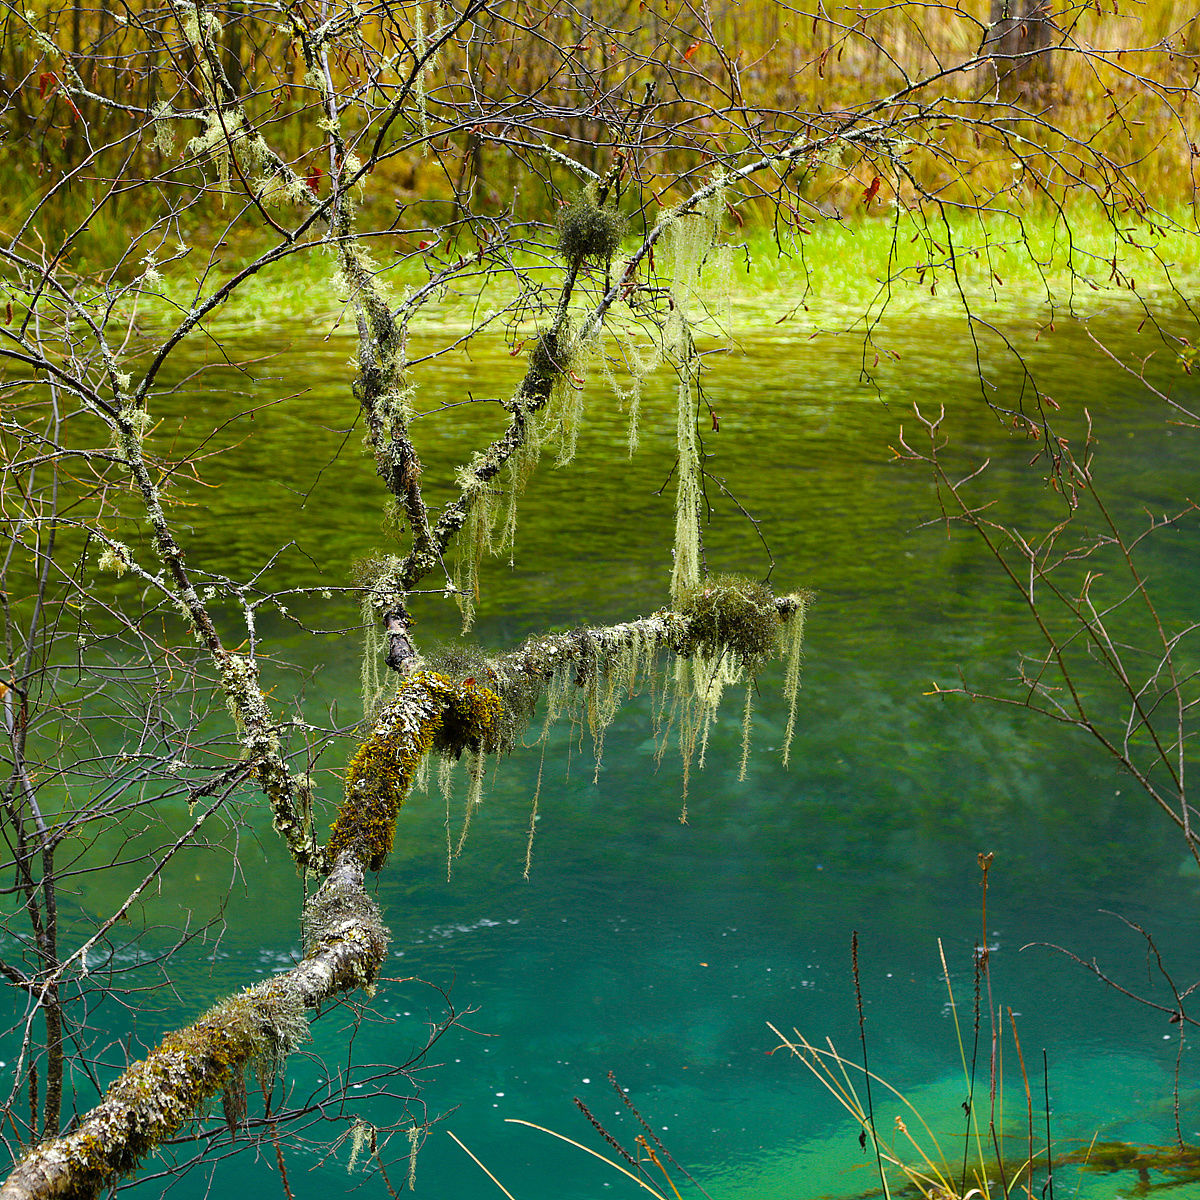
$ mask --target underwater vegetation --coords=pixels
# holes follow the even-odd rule
[[[1200,1146],[1188,1145],[1154,1146],[1137,1146],[1127,1142],[1096,1142],[1086,1150],[1068,1156],[1062,1161],[1077,1162],[1085,1172],[1115,1175],[1128,1172],[1136,1174],[1138,1180],[1119,1193],[1131,1197],[1145,1196],[1157,1191],[1171,1189],[1187,1184],[1200,1183]],[[1153,1179],[1152,1172],[1161,1178]]]

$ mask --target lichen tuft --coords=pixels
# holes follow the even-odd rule
[[[508,755],[516,748],[546,687],[546,679],[535,669],[509,669],[500,660],[488,657],[479,645],[461,641],[430,648],[425,657],[426,664],[435,671],[468,686],[481,684],[498,698],[500,708],[480,745],[481,749],[490,754]],[[435,750],[456,760],[467,745],[455,746],[452,740],[435,743]]]
[[[626,229],[626,220],[618,210],[599,204],[585,191],[574,202],[560,210],[557,222],[559,249],[568,264],[577,267],[586,261],[607,264],[618,250]]]
[[[678,649],[685,657],[700,652],[709,656],[731,653],[753,673],[757,667],[777,652],[782,625],[775,598],[769,588],[759,582],[730,575],[708,576],[680,596],[679,611],[687,619],[686,632]]]

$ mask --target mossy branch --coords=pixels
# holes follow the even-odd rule
[[[343,855],[306,908],[305,958],[293,968],[217,1004],[192,1025],[168,1034],[154,1051],[125,1071],[72,1132],[36,1147],[19,1160],[0,1190],[0,1200],[47,1200],[52,1197],[91,1198],[134,1169],[145,1155],[176,1133],[224,1089],[238,1087],[244,1069],[257,1063],[275,1067],[308,1035],[304,1013],[345,992],[372,984],[385,957],[389,938],[374,901],[364,892],[362,867],[352,854]]]
[[[530,420],[549,403],[555,383],[567,370],[568,321],[566,308],[578,267],[569,268],[557,314],[549,329],[539,337],[530,353],[526,372],[507,406],[511,414],[510,423],[502,435],[496,439],[459,474],[465,483],[459,496],[445,507],[432,532],[433,545],[439,558],[444,557],[452,541],[464,525],[489,484],[530,437]],[[401,566],[398,577],[404,589],[412,588],[426,572],[415,548]]]
[[[91,1197],[134,1169],[145,1155],[175,1133],[221,1091],[238,1088],[245,1067],[262,1061],[276,1067],[308,1033],[303,1014],[342,993],[372,985],[387,951],[388,935],[376,905],[363,888],[364,869],[380,870],[392,845],[396,819],[421,759],[433,748],[445,753],[494,748],[501,702],[494,693],[470,680],[459,684],[429,671],[407,678],[395,699],[385,707],[348,767],[345,800],[337,815],[328,848],[312,857],[335,864],[317,893],[306,904],[302,918],[304,958],[296,967],[219,1003],[192,1025],[168,1034],[157,1049],[123,1073],[72,1133],[37,1146],[18,1162],[0,1190],[0,1200],[46,1200],[50,1197]]]
[[[436,672],[420,672],[405,680],[395,698],[380,713],[369,738],[363,742],[346,770],[345,797],[332,828],[327,854],[334,857],[350,852],[370,870],[381,870],[392,847],[397,815],[406,799],[422,759],[432,748],[457,755],[468,749],[491,749],[502,708],[500,697],[471,678],[459,684]]]
[[[605,627],[583,627],[566,633],[537,635],[515,650],[490,661],[504,672],[548,679],[565,662],[581,668],[584,680],[591,669],[608,661],[634,643],[662,648],[687,658],[701,650],[711,653],[729,651],[747,660],[770,657],[774,644],[774,634],[763,626],[764,614],[779,627],[805,608],[810,597],[804,592],[775,597],[763,585],[732,585],[723,580],[701,583],[694,599],[678,611],[667,607],[641,619]],[[753,600],[746,600],[745,588],[754,588]],[[719,591],[724,604],[714,598]]]
[[[349,153],[341,134],[336,94],[329,76],[324,37],[311,34],[301,22],[294,22],[294,31],[312,77],[321,82],[321,103],[331,135],[331,192],[324,200],[318,197],[281,154],[271,148],[251,123],[224,69],[211,27],[197,20],[195,36],[213,92],[201,114],[219,130],[224,150],[248,197],[265,221],[291,248],[313,224],[325,223],[358,318],[359,370],[355,390],[367,421],[379,475],[403,507],[414,533],[414,554],[426,572],[436,566],[427,514],[418,483],[422,464],[408,435],[402,395],[403,349],[401,332],[354,232],[350,191],[369,169]],[[166,354],[205,312],[223,302],[232,289],[227,285],[189,316],[165,342],[153,360],[138,396],[143,397]],[[283,228],[269,213],[263,198],[277,193],[308,211],[294,229]],[[263,181],[261,187],[246,177],[238,154],[253,162]]]
[[[538,696],[559,678],[584,687],[628,652],[660,647],[683,657],[729,654],[751,669],[780,648],[783,627],[801,622],[807,598],[803,593],[776,598],[761,584],[726,578],[706,580],[677,610],[666,609],[633,622],[532,638],[513,653],[479,663],[488,687],[473,675],[458,682],[441,673],[423,670],[406,679],[348,765],[344,799],[321,859],[335,865],[303,912],[304,959],[292,969],[221,1002],[192,1025],[167,1035],[157,1049],[125,1072],[72,1133],[37,1146],[18,1162],[0,1190],[0,1200],[45,1200],[50,1197],[91,1197],[134,1169],[147,1153],[173,1135],[223,1089],[237,1089],[245,1067],[257,1062],[278,1065],[306,1035],[305,1012],[338,995],[373,983],[387,950],[388,936],[377,907],[363,889],[364,869],[381,870],[393,845],[396,820],[422,758],[431,751],[454,757],[465,751],[500,753],[511,749]]]
[[[695,682],[704,682],[702,692],[684,701],[685,714],[700,704],[707,714],[719,698],[706,671],[721,663],[723,680],[754,678],[770,659],[783,658],[787,664],[785,684],[790,713],[788,742],[792,731],[800,676],[801,642],[809,592],[775,597],[765,585],[728,576],[707,577],[682,599],[678,609],[666,608],[635,621],[535,636],[513,651],[493,657],[460,645],[427,658],[444,675],[484,681],[499,699],[501,709],[483,749],[500,754],[511,752],[519,743],[540,699],[548,694],[551,720],[563,702],[562,697],[573,689],[588,696],[587,720],[596,738],[598,754],[604,731],[636,677],[652,670],[654,658],[661,650],[694,667]],[[681,716],[685,761],[691,758],[694,720]]]
[[[403,328],[395,318],[351,229],[349,205],[342,205],[337,243],[339,265],[357,312],[358,370],[354,391],[364,415],[378,475],[402,509],[412,531],[413,545],[410,557],[423,575],[434,569],[440,560],[420,486],[422,464],[409,435],[410,414],[404,377],[405,362]],[[406,582],[399,590],[405,590],[413,584]]]

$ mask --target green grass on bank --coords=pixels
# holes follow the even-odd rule
[[[1025,216],[998,214],[946,222],[918,221],[910,213],[844,222],[825,221],[805,235],[793,236],[782,254],[761,234],[750,242],[753,267],[734,291],[735,310],[749,318],[759,311],[764,319],[787,297],[801,299],[815,321],[871,311],[885,301],[901,307],[961,306],[964,297],[973,305],[997,304],[1004,308],[1053,305],[1087,307],[1094,297],[1134,291],[1153,299],[1200,275],[1200,232],[1191,213],[1176,213],[1159,227],[1134,218],[1112,224],[1105,215],[1094,209],[1073,212],[1069,218],[1042,213]]]
[[[1112,224],[1102,212],[1078,210],[1069,217],[993,215],[930,223],[905,212],[840,220],[818,219],[801,231],[743,230],[725,233],[733,252],[705,272],[718,310],[736,331],[784,324],[800,331],[845,326],[887,311],[961,310],[965,299],[975,311],[1062,308],[1080,312],[1124,294],[1157,302],[1200,278],[1200,236],[1190,212],[1180,211],[1158,225],[1134,217]],[[275,262],[243,283],[204,324],[210,332],[304,326],[324,334],[354,334],[354,320],[335,284],[336,264],[326,250],[314,247]],[[511,324],[504,309],[519,293],[513,276],[473,266],[423,305],[411,328],[414,334],[463,331],[492,313],[496,332]],[[148,327],[163,329],[192,308],[198,293],[192,253],[164,269],[163,281],[137,299],[137,314]],[[429,283],[430,274],[456,258],[437,251],[392,253],[382,241],[372,247],[396,303]],[[203,282],[206,296],[248,262],[226,248],[225,257]],[[556,263],[529,259],[521,267],[556,291],[561,275]],[[584,289],[596,295],[604,281],[598,272]]]

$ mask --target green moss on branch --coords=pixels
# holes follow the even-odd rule
[[[343,855],[305,909],[306,957],[291,969],[218,1003],[190,1026],[168,1034],[154,1051],[125,1071],[73,1131],[31,1149],[15,1165],[0,1189],[0,1200],[47,1200],[51,1197],[91,1198],[134,1169],[149,1152],[179,1131],[188,1120],[201,1115],[222,1091],[236,1100],[226,1111],[236,1110],[244,1093],[244,1071],[251,1066],[277,1069],[288,1054],[307,1037],[306,1011],[352,988],[372,986],[387,950],[388,937],[375,904],[364,890],[362,868],[353,856]]]
[[[519,745],[541,697],[547,697],[547,727],[565,711],[573,712],[590,727],[599,756],[605,730],[625,698],[639,691],[642,682],[655,676],[661,652],[676,655],[678,667],[671,681],[680,702],[675,707],[686,762],[711,717],[724,683],[753,680],[769,661],[781,657],[786,663],[785,687],[790,709],[789,731],[794,728],[805,611],[810,598],[804,591],[776,597],[765,584],[732,576],[707,577],[684,594],[679,609],[664,609],[636,621],[535,636],[507,655],[488,656],[480,648],[459,643],[432,651],[425,661],[443,677],[482,682],[500,698],[501,710],[484,750],[507,754]]]
[[[734,576],[718,575],[709,577],[683,592],[679,604],[679,612],[686,622],[676,650],[687,658],[698,651],[708,655],[729,653],[751,669],[777,654],[784,618],[777,608],[776,598],[764,584]]]
[[[156,1050],[130,1068],[115,1083],[77,1131],[33,1150],[16,1167],[0,1196],[31,1194],[90,1197],[134,1169],[145,1155],[174,1134],[223,1090],[236,1090],[248,1065],[266,1062],[272,1069],[307,1036],[303,1001],[281,980],[271,980],[221,1002],[188,1027],[168,1034]],[[35,1190],[29,1187],[30,1180],[43,1180],[47,1186]]]
[[[360,745],[347,770],[344,800],[332,828],[328,851],[332,857],[351,851],[369,870],[381,870],[393,845],[396,819],[406,799],[422,759],[434,748],[445,755],[491,748],[503,705],[495,693],[472,678],[457,682],[435,672],[424,671],[407,678],[394,699],[382,709],[369,738]]]

